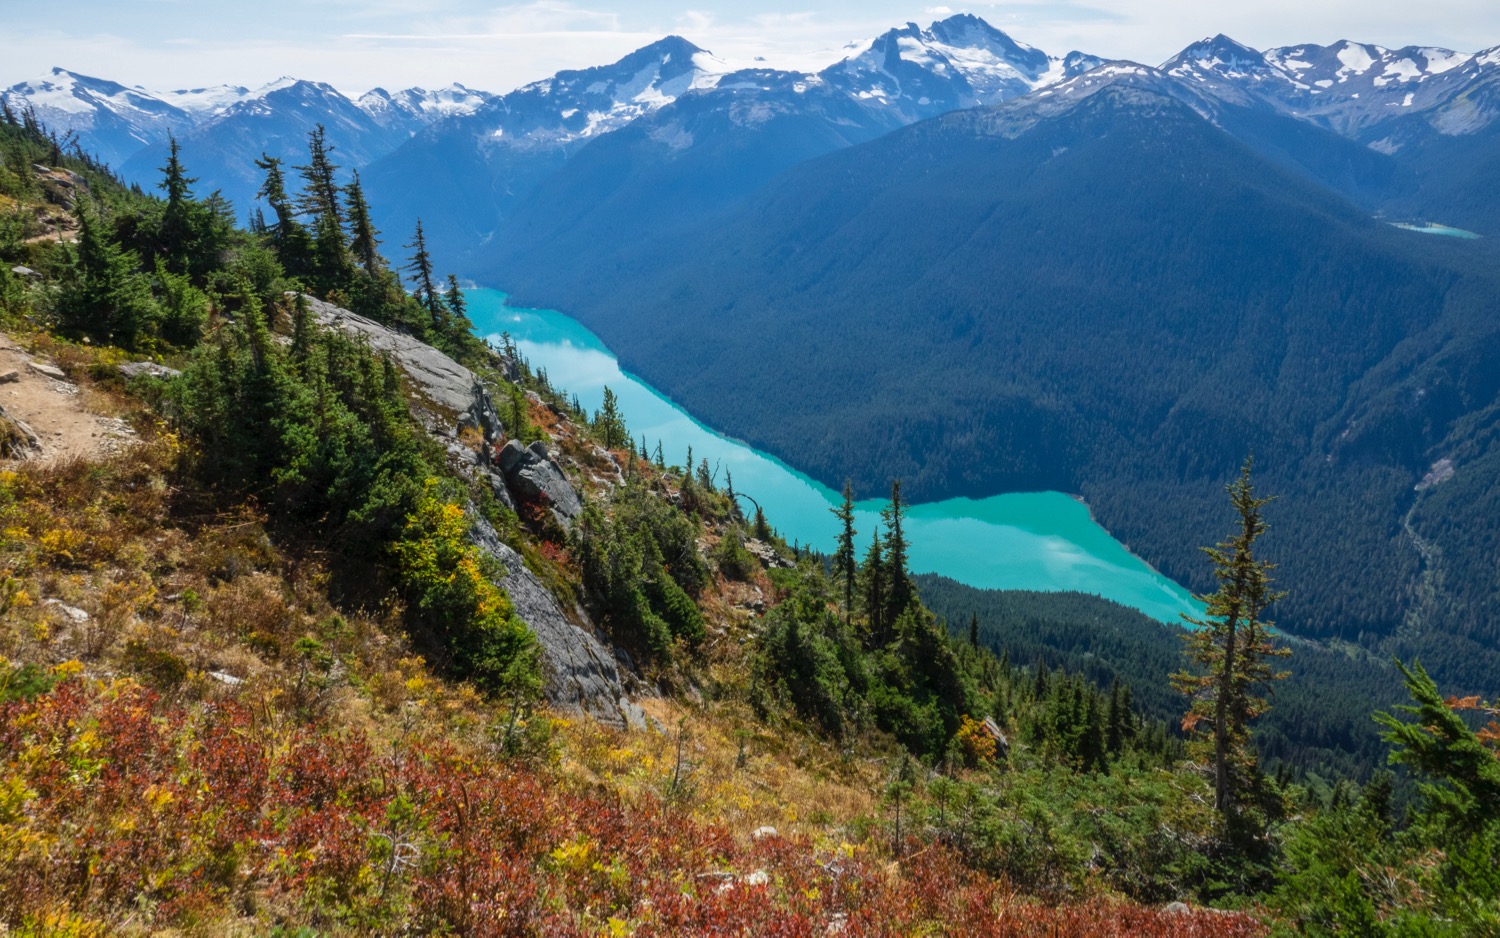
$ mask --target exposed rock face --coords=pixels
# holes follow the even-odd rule
[[[481,519],[476,525],[474,536],[478,545],[501,561],[508,573],[498,583],[507,593],[517,613],[533,631],[542,647],[548,666],[545,690],[546,698],[554,705],[584,712],[603,722],[617,726],[643,727],[646,719],[644,712],[626,696],[618,665],[612,653],[591,633],[568,619],[553,596],[525,566],[522,558],[500,540],[491,526]]]
[[[771,545],[752,538],[747,538],[744,542],[745,549],[769,568],[792,568],[794,563],[780,555]]]
[[[520,503],[545,503],[566,528],[582,509],[577,492],[541,442],[525,447],[518,441],[509,441],[492,460],[488,455],[504,436],[501,420],[487,390],[471,371],[436,349],[369,319],[310,297],[303,298],[318,323],[366,338],[374,350],[390,354],[432,408],[421,416],[431,433],[443,443],[461,470],[471,477],[488,482],[498,500],[513,510]],[[474,543],[500,561],[508,573],[497,583],[508,595],[517,613],[538,638],[547,665],[546,698],[555,706],[581,711],[614,726],[645,726],[646,714],[627,696],[616,656],[587,629],[568,617],[549,590],[526,568],[523,559],[500,540],[492,527],[482,519],[476,519]],[[479,432],[485,443],[476,454],[459,436],[465,429]]]
[[[119,372],[126,378],[134,378],[144,375],[164,379],[178,376],[180,372],[173,368],[150,362],[142,361],[123,363],[117,366]]]
[[[304,294],[303,299],[314,319],[322,325],[365,337],[376,351],[389,353],[430,401],[454,419],[470,410],[476,379],[472,372],[443,353],[413,338],[367,318]]]
[[[0,459],[27,459],[41,454],[42,448],[39,439],[29,425],[8,413],[4,407],[0,405]]]
[[[517,499],[523,502],[541,502],[549,507],[562,525],[570,529],[573,521],[581,511],[582,506],[577,494],[558,465],[549,457],[544,444],[537,442],[527,448],[512,439],[496,457],[495,466],[504,476],[507,484]]]

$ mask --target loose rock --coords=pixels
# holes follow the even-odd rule
[[[74,622],[88,622],[91,616],[85,611],[56,599],[48,599],[44,604],[56,609],[66,618]]]
[[[61,370],[54,366],[36,362],[29,362],[26,367],[34,373],[49,378],[60,381],[67,381],[66,374]]]

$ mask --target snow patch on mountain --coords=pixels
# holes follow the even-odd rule
[[[1336,52],[1336,56],[1343,66],[1337,73],[1339,81],[1345,81],[1352,75],[1359,75],[1369,71],[1377,60],[1376,56],[1371,54],[1371,49],[1360,45],[1344,42]],[[1386,50],[1378,50],[1381,54]]]

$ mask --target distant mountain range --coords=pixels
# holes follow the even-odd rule
[[[1301,633],[1412,653],[1457,682],[1500,671],[1500,279],[1500,47],[1475,53],[1341,43],[1254,50],[1221,35],[1195,43],[1158,67],[1034,49],[967,15],[887,31],[818,73],[732,69],[686,40],[669,36],[609,65],[559,74],[499,96],[458,88],[349,97],[310,81],[156,94],[64,73],[9,88],[4,98],[119,164],[128,179],[154,185],[167,132],[177,133],[200,192],[219,187],[244,212],[258,184],[251,162],[264,150],[300,163],[306,131],[322,122],[345,170],[359,168],[388,243],[404,238],[420,214],[442,266],[571,313],[599,333],[629,367],[717,428],[759,445],[836,487],[849,475],[862,495],[876,495],[897,475],[919,499],[1045,487],[1085,493],[1102,523],[1165,572],[1201,590],[1212,587],[1196,548],[1225,533],[1222,484],[1253,446],[1277,503],[1270,542],[1285,555],[1283,624]]]
[[[154,184],[168,133],[176,133],[204,191],[216,189],[247,212],[259,183],[246,168],[263,151],[297,161],[308,129],[323,122],[345,168],[365,171],[389,230],[405,233],[418,213],[428,214],[439,252],[465,264],[498,236],[504,219],[529,192],[588,144],[675,106],[693,120],[720,109],[730,130],[774,123],[773,131],[819,138],[791,145],[786,153],[756,152],[770,159],[751,180],[731,180],[733,192],[803,159],[941,114],[1027,95],[1098,69],[1129,67],[1078,51],[1054,56],[1013,39],[975,16],[958,14],[923,28],[911,23],[849,48],[847,58],[817,73],[733,69],[683,38],[667,37],[606,66],[562,73],[501,95],[466,88],[374,90],[354,99],[323,83],[286,78],[257,89],[229,86],[155,92],[55,68],[49,76],[13,85],[0,94],[15,110],[31,107],[50,128],[76,131],[82,145],[142,185]],[[1351,42],[1284,47],[1261,52],[1220,35],[1191,45],[1158,69],[1203,99],[1264,109],[1330,131],[1385,155],[1430,149],[1447,138],[1470,139],[1491,129],[1499,106],[1493,83],[1500,47],[1475,54],[1415,46],[1396,50]],[[1426,187],[1438,207],[1459,210],[1461,223],[1477,217],[1442,179]],[[1408,178],[1406,190],[1378,195],[1401,213],[1422,207],[1409,193],[1425,187]],[[654,134],[688,148],[669,117],[658,120]]]

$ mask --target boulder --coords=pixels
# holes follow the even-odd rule
[[[538,442],[525,449],[517,440],[510,440],[496,457],[495,466],[502,473],[511,492],[518,502],[545,502],[563,526],[570,529],[573,521],[582,510],[582,504],[576,492],[559,466],[547,456],[546,446]]]
[[[28,459],[42,454],[42,447],[39,438],[27,423],[9,414],[4,407],[0,405],[0,459]]]
[[[501,541],[491,525],[477,518],[473,537],[477,546],[498,559],[506,574],[495,582],[506,592],[516,613],[536,635],[547,666],[544,693],[551,705],[582,712],[612,726],[640,728],[646,725],[645,711],[627,697],[621,681],[620,668],[613,655],[590,631],[573,622],[563,612],[553,595],[526,567],[522,557]]]
[[[66,374],[60,369],[52,365],[35,362],[27,362],[27,368],[34,373],[44,377],[59,381],[67,381]]]
[[[119,372],[128,379],[133,379],[144,375],[164,379],[180,376],[180,371],[152,362],[141,361],[123,363],[117,366]]]
[[[496,456],[494,464],[496,469],[507,476],[518,467],[522,462],[528,458],[528,450],[517,440],[509,440]]]
[[[508,509],[513,512],[517,510],[517,505],[508,487],[502,474],[495,472],[487,472],[487,476],[492,492],[498,501]]]
[[[90,620],[90,615],[85,611],[56,599],[49,599],[44,604],[53,608],[70,621],[82,623]]]

